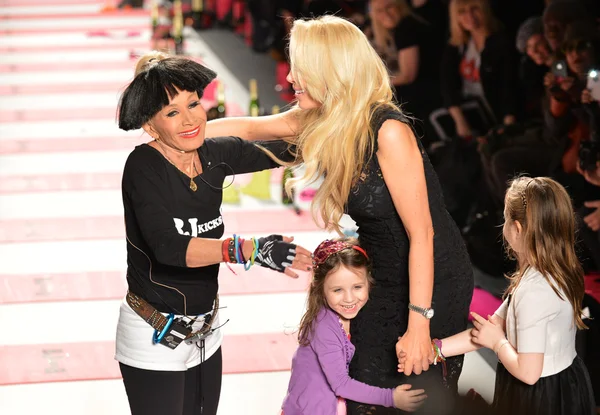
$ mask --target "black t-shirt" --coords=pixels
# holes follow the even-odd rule
[[[195,192],[190,189],[190,178],[175,167],[156,149],[146,144],[138,145],[129,156],[125,165],[122,182],[125,223],[127,238],[127,278],[129,289],[144,298],[161,312],[184,313],[184,298],[178,291],[186,295],[187,315],[209,312],[218,290],[219,264],[190,269],[186,265],[186,250],[192,237],[220,239],[225,231],[221,213],[222,187],[226,176],[269,169],[279,166],[254,144],[235,137],[223,137],[206,140],[198,150],[202,167],[202,174],[194,179],[198,188]],[[260,143],[284,159],[290,159],[285,156],[287,144],[282,142]]]
[[[404,110],[421,120],[425,120],[433,110],[441,105],[441,97],[439,91],[439,62],[441,54],[438,47],[436,35],[431,25],[418,16],[410,15],[402,19],[394,30],[394,42],[398,51],[412,47],[417,46],[419,58],[417,78],[410,84],[395,86],[395,99],[402,104]],[[403,70],[399,62],[399,72]]]
[[[419,66],[417,78],[415,82],[422,80],[437,80],[439,71],[440,50],[435,33],[431,24],[419,18],[412,15],[408,15],[400,21],[395,28],[393,33],[395,45],[398,51],[415,46],[419,47]]]

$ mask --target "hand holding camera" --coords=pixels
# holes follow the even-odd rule
[[[558,99],[566,98],[566,94],[571,90],[574,84],[574,79],[568,75],[564,61],[558,61],[553,64],[551,71],[544,76],[544,85],[551,95]]]
[[[583,104],[590,104],[595,101],[593,97],[592,96],[591,91],[587,89],[585,89],[582,91],[581,102]]]
[[[600,162],[597,162],[596,165],[595,169],[591,169],[587,170],[582,169],[579,163],[578,163],[577,167],[577,171],[584,176],[585,180],[594,185],[599,186],[600,186]]]
[[[600,101],[600,71],[593,69],[589,71],[587,79],[587,85],[582,95],[582,103],[590,103],[594,101]],[[584,94],[585,95],[586,102],[584,100]]]
[[[551,72],[547,72],[544,77],[544,82],[543,80],[544,85],[547,89],[551,88],[556,82],[556,78],[554,74]]]

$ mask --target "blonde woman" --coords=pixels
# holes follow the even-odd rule
[[[417,389],[425,389],[429,398],[423,407],[424,413],[443,414],[450,405],[447,400],[455,390],[462,365],[462,357],[449,359],[445,381],[441,366],[432,366],[431,339],[457,333],[466,329],[473,284],[472,270],[460,233],[445,208],[441,189],[433,168],[409,121],[392,102],[392,92],[386,68],[367,38],[356,26],[341,18],[326,16],[314,20],[296,21],[291,31],[290,46],[291,71],[288,78],[296,92],[297,102],[293,110],[275,116],[225,119],[208,123],[206,135],[217,136],[227,133],[251,140],[285,137],[294,144],[297,154],[294,164],[304,163],[305,174],[290,185],[324,176],[324,180],[313,201],[313,213],[327,229],[340,232],[339,219],[347,212],[359,225],[359,242],[373,262],[374,283],[369,301],[353,321],[350,330],[356,351],[350,367],[350,376],[367,384],[388,388],[407,382]],[[348,414],[396,414],[396,409],[348,402]],[[397,373],[396,342],[407,357],[405,372]]]
[[[370,7],[371,25],[374,45],[386,63],[390,71],[391,82],[395,90],[396,101],[402,104],[402,108],[426,125],[429,114],[435,109],[441,106],[441,96],[439,90],[439,65],[443,42],[436,33],[436,28],[432,24],[413,12],[407,0],[370,0]],[[426,134],[425,138],[432,139],[431,134]]]
[[[451,0],[449,9],[450,17],[450,39],[443,56],[441,68],[442,98],[455,124],[457,136],[465,138],[485,134],[492,125],[485,123],[474,125],[467,118],[459,105],[467,99],[476,99],[491,118],[492,123],[514,124],[517,104],[516,95],[517,86],[516,79],[516,66],[513,43],[499,29],[497,20],[493,16],[488,0]]]

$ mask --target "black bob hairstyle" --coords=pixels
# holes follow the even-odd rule
[[[199,98],[203,96],[204,89],[217,77],[215,72],[192,60],[181,57],[171,57],[150,63],[147,69],[139,73],[127,87],[120,98],[118,113],[118,124],[119,128],[126,131],[138,129],[144,125],[165,106],[169,105],[170,99],[178,94],[176,88],[181,91],[197,92]]]

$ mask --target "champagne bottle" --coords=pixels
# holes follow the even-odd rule
[[[253,117],[258,116],[259,116],[259,107],[260,109],[259,103],[257,87],[257,83],[256,79],[251,79],[249,84],[250,88],[250,94],[249,115]]]
[[[223,83],[220,81],[218,81],[217,98],[217,108],[218,114],[217,118],[225,118],[226,116],[225,98],[224,87]]]
[[[191,6],[192,10],[193,25],[194,29],[198,30],[204,27],[204,0],[192,0]]]
[[[287,206],[294,205],[294,189],[291,190],[291,195],[288,195],[287,191],[286,191],[285,187],[287,180],[294,177],[291,168],[285,166],[282,178],[282,203]],[[271,115],[279,114],[280,110],[279,106],[274,105],[271,111]]]
[[[174,40],[175,48],[175,55],[183,55],[183,20],[181,0],[175,0],[173,4],[173,8],[174,12],[173,16],[172,35]]]
[[[286,190],[286,184],[289,179],[293,179],[294,175],[292,169],[289,167],[285,167],[282,178],[282,201],[283,205],[287,206],[291,206],[298,215],[302,214],[300,208],[296,205],[295,200],[295,191],[292,187],[289,196]],[[279,114],[280,110],[279,106],[276,105],[272,107],[271,115]]]
[[[294,177],[291,167],[285,167],[283,174],[282,181],[282,201],[283,205],[288,206],[293,206],[294,204],[295,194],[294,189],[291,189],[291,194],[288,195],[286,188],[286,184],[289,179],[293,179]]]
[[[158,2],[157,0],[153,0],[152,2],[151,11],[151,20],[153,37],[153,39],[155,34],[158,27],[159,19],[159,15]]]
[[[270,170],[262,170],[264,171],[259,171],[252,174],[252,178],[249,184],[242,188],[242,193],[253,197],[260,200],[271,200],[271,174]],[[249,115],[254,117],[259,116],[259,104],[257,88],[257,83],[255,79],[251,79],[249,84],[250,88],[250,94]]]

